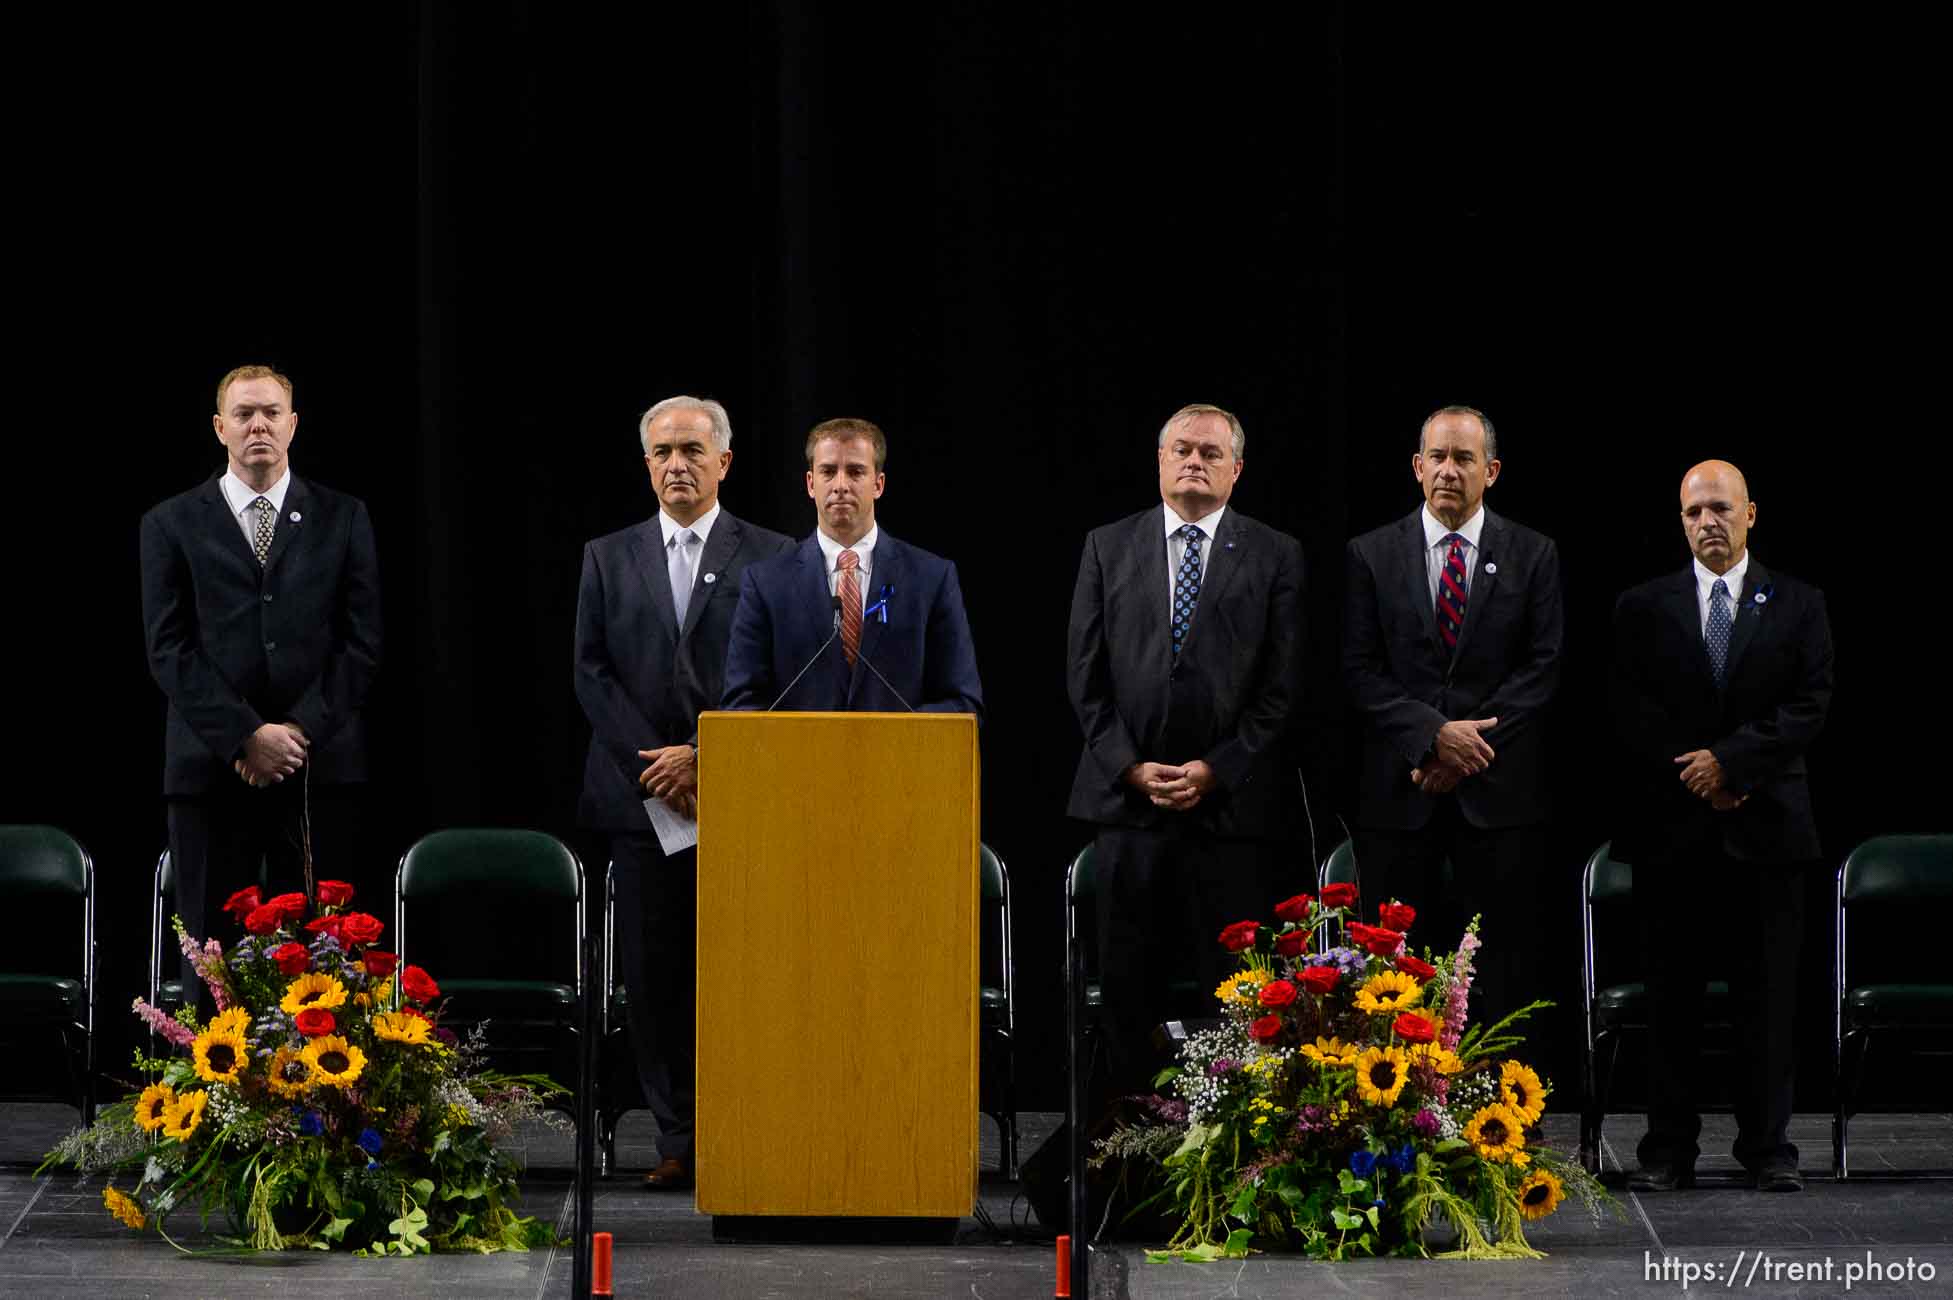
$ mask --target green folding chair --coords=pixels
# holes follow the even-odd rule
[[[986,844],[980,844],[981,896],[985,919],[979,994],[979,1020],[982,1049],[980,1057],[980,1109],[998,1125],[1001,1151],[1000,1172],[1007,1178],[1016,1178],[1018,1151],[1014,1058],[1014,970],[1013,925],[1008,871],[1002,859]]]
[[[71,899],[80,919],[80,955],[76,965],[64,971],[40,968],[0,971],[0,1037],[10,1060],[23,1061],[45,1056],[50,1042],[59,1048],[61,1088],[40,1081],[48,1076],[31,1071],[21,1071],[18,1092],[11,1087],[6,1095],[15,1100],[54,1100],[76,1105],[86,1126],[94,1120],[93,1017],[96,978],[94,869],[91,856],[79,842],[58,828],[40,825],[0,825],[0,906],[16,917]]]

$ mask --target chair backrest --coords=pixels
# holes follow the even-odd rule
[[[1359,883],[1358,866],[1353,840],[1346,839],[1336,846],[1320,866],[1317,877],[1318,892],[1323,885],[1334,883],[1345,883],[1354,885]]]
[[[1923,899],[1953,899],[1953,834],[1910,834],[1873,837],[1854,848],[1841,867],[1840,892],[1843,902],[1906,902]]]
[[[557,838],[539,831],[495,828],[460,828],[435,831],[419,839],[403,856],[396,876],[394,937],[403,963],[408,959],[407,904],[460,895],[521,895],[540,900],[557,899],[573,913],[573,960],[576,989],[582,990],[585,925],[582,865],[574,853]]]
[[[986,908],[995,908],[997,915],[997,937],[994,950],[996,958],[994,966],[986,959],[979,979],[984,986],[1000,988],[1004,995],[1007,1028],[1014,1019],[1014,1001],[1012,987],[1014,965],[1013,942],[1008,873],[1003,861],[988,844],[979,844],[979,856],[982,900]],[[987,959],[991,945],[985,945]]]
[[[1633,879],[1631,865],[1611,859],[1611,840],[1598,846],[1590,856],[1583,873],[1584,897],[1589,905],[1599,903],[1631,902],[1633,894]]]
[[[74,838],[56,827],[41,825],[0,825],[0,894],[25,895],[67,895],[84,899],[90,894],[92,866],[88,853]]]
[[[1073,905],[1082,907],[1095,896],[1096,885],[1095,874],[1095,846],[1089,842],[1078,853],[1069,865],[1067,873],[1067,896]]]

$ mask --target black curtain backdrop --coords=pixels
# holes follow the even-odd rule
[[[1350,738],[1335,668],[1345,539],[1417,504],[1408,462],[1422,415],[1445,401],[1482,405],[1498,421],[1505,473],[1489,504],[1559,539],[1569,592],[1552,893],[1566,928],[1538,936],[1543,992],[1577,1008],[1576,876],[1609,818],[1604,693],[1612,600],[1623,587],[1686,562],[1673,500],[1683,469],[1712,454],[1744,466],[1759,506],[1756,554],[1827,589],[1839,650],[1833,722],[1812,759],[1819,816],[1833,859],[1872,832],[1944,827],[1931,585],[1904,538],[1932,509],[1898,494],[1905,377],[1927,361],[1910,318],[1931,306],[1907,32],[1792,20],[1431,14],[1350,6],[1138,12],[1065,6],[652,6],[623,13],[527,3],[434,4],[186,15],[50,33],[28,89],[15,354],[24,425],[7,482],[8,744],[0,820],[60,823],[88,843],[102,872],[104,1062],[123,1060],[121,1009],[141,984],[148,872],[162,846],[161,701],[142,658],[134,538],[140,512],[222,466],[208,422],[215,380],[234,363],[268,361],[296,379],[295,470],[367,499],[379,530],[387,625],[385,668],[369,711],[377,749],[371,841],[387,862],[429,828],[479,823],[571,831],[585,728],[570,688],[571,625],[581,543],[651,512],[634,422],[650,401],[682,390],[725,400],[735,427],[727,506],[794,535],[812,528],[799,448],[814,421],[857,413],[890,432],[885,527],[960,563],[985,686],[984,836],[1010,863],[1017,910],[1021,1093],[1027,1107],[1060,1104],[1062,870],[1088,833],[1061,814],[1078,742],[1063,686],[1065,614],[1084,531],[1158,499],[1151,443],[1164,416],[1189,400],[1228,405],[1249,430],[1238,508],[1301,537],[1308,561],[1309,698],[1300,739],[1321,852],[1341,836]],[[1825,1105],[1829,884],[1812,879],[1805,1106]],[[1578,1016],[1567,1013],[1540,1054],[1571,1106]],[[1707,942],[1741,942],[1742,918],[1697,917]]]

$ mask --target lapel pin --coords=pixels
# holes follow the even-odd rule
[[[299,511],[293,510],[289,515],[290,521],[294,523],[300,522],[302,516]]]
[[[1757,591],[1753,597],[1753,603],[1758,606],[1764,605],[1770,597],[1766,591]]]
[[[703,582],[709,585],[716,582],[717,574],[709,572],[703,575]]]
[[[1498,568],[1496,563],[1487,561],[1484,566],[1484,572],[1489,575],[1497,574]]]

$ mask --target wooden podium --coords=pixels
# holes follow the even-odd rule
[[[773,1218],[959,1219],[972,1213],[977,1177],[977,1113],[979,765],[976,719],[966,714],[710,712],[699,717],[699,779],[696,1183],[698,1209],[728,1221]]]

